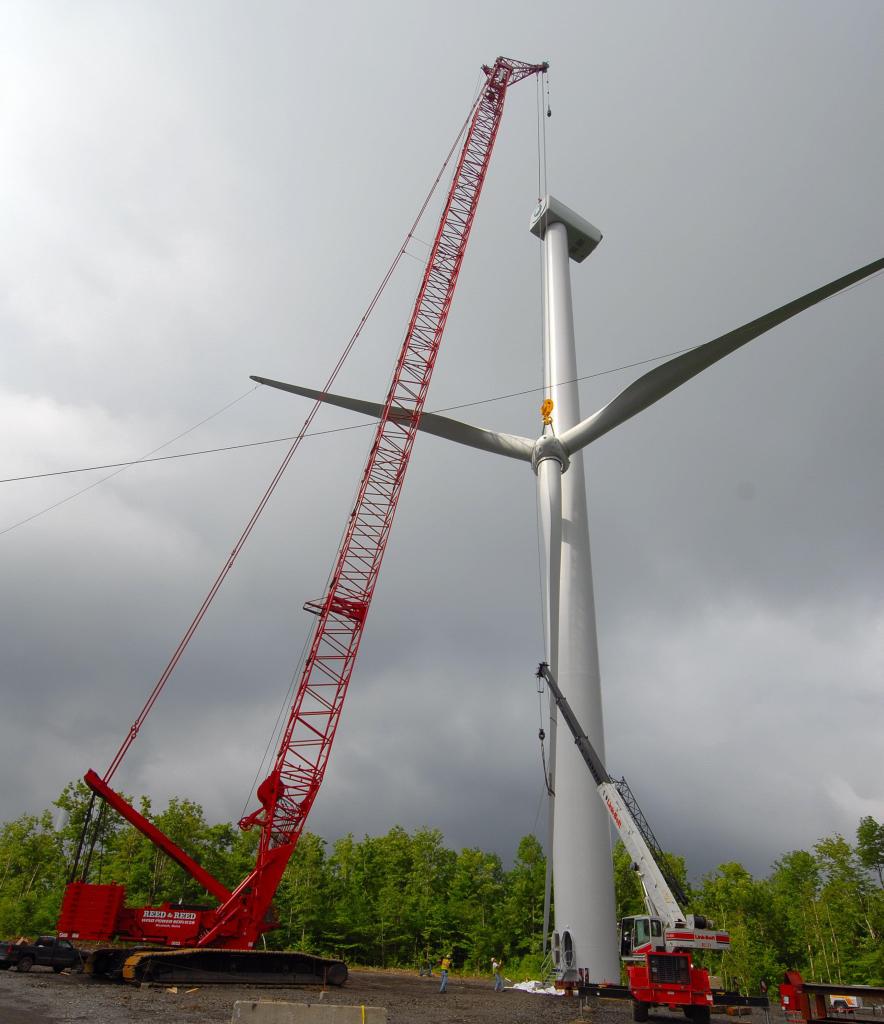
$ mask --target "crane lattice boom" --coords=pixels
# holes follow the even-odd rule
[[[262,830],[256,874],[265,864],[267,904],[276,888],[270,877],[281,871],[299,837],[322,781],[374,591],[467,244],[501,120],[508,87],[526,77],[543,72],[548,67],[499,58],[492,67],[482,67],[487,79],[475,108],[439,224],[361,482],[325,596],[317,603],[318,620],[273,769],[257,790],[261,807],[239,823],[244,829],[258,825]]]
[[[483,67],[486,78],[474,108],[373,442],[325,596],[309,606],[319,617],[274,764],[256,793],[260,807],[239,822],[242,828],[261,827],[255,867],[231,893],[107,783],[131,744],[225,573],[220,577],[120,749],[105,779],[90,771],[84,778],[90,788],[219,900],[219,907],[181,910],[168,906],[129,909],[123,905],[125,889],[117,884],[97,885],[87,882],[88,864],[97,831],[89,811],[59,920],[60,933],[101,940],[115,938],[187,948],[197,960],[175,960],[182,969],[191,969],[208,950],[250,950],[262,933],[277,927],[271,903],[323,778],[425,402],[431,378],[510,85],[548,68],[499,57],[492,67]],[[130,963],[120,951],[99,950],[106,972],[131,970],[135,978],[170,969],[170,961],[139,954]],[[344,964],[336,962],[302,964],[296,959],[283,965],[286,971],[336,972],[337,983],[347,976]],[[89,830],[93,837],[81,879],[75,877]],[[246,962],[232,967],[222,958],[213,960],[213,970],[245,969]],[[256,968],[254,958],[248,960],[249,969],[273,973],[280,965]],[[271,487],[242,538],[243,543],[271,492]]]

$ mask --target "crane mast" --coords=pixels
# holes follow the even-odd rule
[[[177,912],[170,909],[125,909],[121,886],[91,886],[83,880],[69,884],[59,923],[60,932],[98,938],[118,937],[195,948],[251,949],[262,933],[277,926],[271,903],[321,784],[353,669],[468,241],[500,124],[509,85],[547,70],[548,64],[529,64],[501,57],[491,66],[483,66],[485,81],[477,98],[375,434],[325,595],[305,607],[317,614],[317,622],[272,770],[257,788],[258,808],[240,821],[241,829],[261,828],[255,869],[230,893],[92,771],[84,777],[89,787],[220,900],[216,910]],[[157,969],[158,959],[129,964],[135,974]],[[159,920],[165,932],[151,925]],[[118,966],[120,957],[107,958]]]

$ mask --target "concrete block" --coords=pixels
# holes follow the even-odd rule
[[[385,1008],[359,1005],[351,1006],[326,1003],[297,1003],[278,1001],[242,1001],[234,1002],[232,1024],[387,1024],[387,1012]]]

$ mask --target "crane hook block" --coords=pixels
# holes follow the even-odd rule
[[[554,407],[554,403],[552,399],[546,398],[543,402],[540,409],[543,419],[544,425],[550,425],[552,421],[552,412]]]

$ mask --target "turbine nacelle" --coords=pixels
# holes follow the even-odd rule
[[[530,223],[530,232],[543,240],[547,229],[552,224],[560,223],[564,225],[567,234],[568,256],[575,262],[583,262],[595,249],[603,238],[601,231],[574,211],[549,194],[541,199],[532,213]]]

